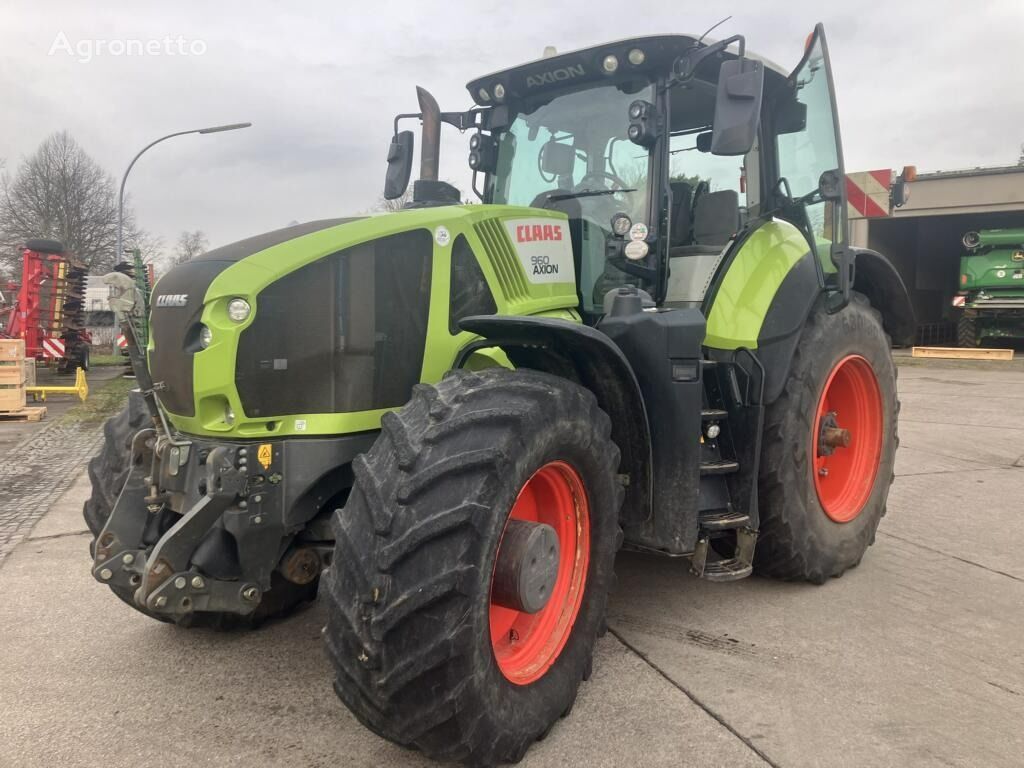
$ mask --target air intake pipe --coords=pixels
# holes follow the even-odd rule
[[[421,143],[421,162],[420,179],[434,181],[438,180],[441,119],[441,114],[437,100],[424,88],[417,86],[416,90],[421,113],[422,126]]]

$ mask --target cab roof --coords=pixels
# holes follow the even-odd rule
[[[489,106],[506,101],[530,97],[549,89],[581,85],[599,80],[622,78],[632,73],[645,76],[668,72],[675,60],[699,42],[699,36],[683,34],[632,37],[542,58],[477,78],[466,84],[473,101],[482,106]],[[789,73],[776,64],[747,51],[745,57],[763,62],[767,78],[784,80]],[[697,75],[715,79],[716,65],[707,59],[698,69]],[[603,62],[608,55],[614,55],[619,63],[617,69],[609,74],[603,69]],[[631,64],[628,54],[635,49],[643,52],[643,62],[638,65]],[[500,100],[495,97],[494,88],[500,82],[506,94]],[[729,58],[736,58],[735,46],[731,46],[722,56]],[[700,43],[701,47],[713,44],[715,40],[706,38]],[[710,59],[721,61],[716,56]]]

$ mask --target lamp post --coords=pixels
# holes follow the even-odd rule
[[[124,190],[128,175],[139,158],[148,150],[157,144],[174,137],[191,134],[207,134],[240,129],[250,127],[250,122],[230,124],[176,132],[164,136],[153,141],[136,154],[123,174],[120,185],[118,199],[118,214],[116,256],[116,263],[123,258],[123,204]]]

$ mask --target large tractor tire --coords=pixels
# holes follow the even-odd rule
[[[848,307],[832,315],[819,305],[811,314],[801,336],[783,394],[766,409],[759,484],[760,529],[754,563],[759,573],[789,580],[805,580],[820,584],[858,564],[874,536],[885,510],[898,442],[896,370],[879,314],[862,294],[854,294]]]
[[[151,424],[151,419],[141,393],[129,392],[127,407],[104,424],[104,441],[100,453],[88,462],[88,473],[92,487],[91,497],[84,503],[83,514],[87,526],[93,535],[90,545],[90,554],[94,553],[96,540],[110,515],[117,498],[127,479],[129,469],[130,453],[133,436],[140,430]],[[261,602],[253,613],[246,615],[217,612],[198,612],[189,614],[175,622],[180,626],[208,628],[225,631],[254,628],[267,620],[288,614],[299,606],[314,599],[316,595],[317,581],[301,586],[288,581],[276,572],[272,574],[271,589],[263,593]],[[170,618],[150,613],[135,602],[132,590],[114,585],[108,585],[114,594],[133,609],[158,620],[172,622]],[[139,509],[140,516],[148,514],[147,510]]]
[[[962,348],[976,348],[980,346],[981,342],[978,332],[977,316],[973,313],[969,313],[965,311],[959,317],[957,323],[957,338],[958,346]]]
[[[603,630],[615,554],[622,541],[617,517],[624,492],[616,475],[620,453],[610,438],[610,421],[590,392],[571,382],[537,371],[494,369],[478,373],[454,372],[436,386],[418,385],[409,404],[382,420],[382,433],[370,451],[354,462],[356,483],[345,508],[335,514],[336,550],[327,580],[327,647],[336,671],[335,691],[357,718],[377,734],[436,759],[479,765],[515,762],[572,707],[581,681],[589,677],[595,640]],[[545,605],[532,601],[539,594],[548,598]]]

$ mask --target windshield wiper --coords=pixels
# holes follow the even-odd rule
[[[635,188],[617,188],[619,189],[587,190],[577,192],[553,195],[549,196],[546,200],[557,201],[613,194],[623,192],[633,192],[638,190]]]

